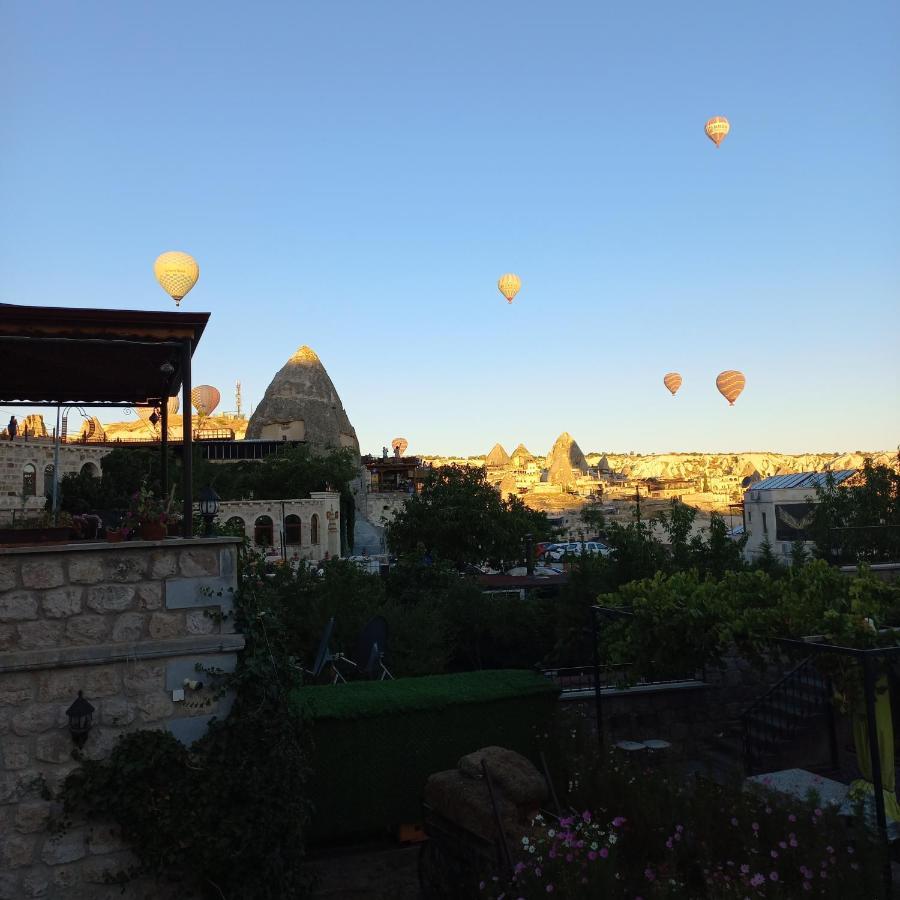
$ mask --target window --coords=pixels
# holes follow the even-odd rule
[[[29,463],[23,467],[23,480],[22,497],[35,496],[36,492],[36,470],[34,465]]]
[[[766,535],[767,533],[767,516],[765,512],[763,512],[762,515],[762,520],[763,530]]]
[[[91,462],[86,462],[81,468],[81,474],[85,474],[91,476],[89,477],[95,478],[99,476],[99,472],[98,468],[95,463]]]
[[[285,537],[285,544],[298,545],[301,543],[301,521],[298,515],[287,515],[284,521]]]
[[[310,521],[310,540],[311,544],[315,545],[319,544],[319,519],[317,514],[313,514]]]
[[[273,522],[269,516],[265,515],[256,518],[254,529],[254,543],[258,546],[274,546],[274,541]]]
[[[748,523],[752,522],[752,512],[748,507],[747,511],[747,515]]]
[[[226,521],[225,525],[228,530],[233,533],[242,535],[245,534],[246,528],[244,520],[237,516],[232,516]]]
[[[44,490],[46,494],[52,493],[54,478],[54,468],[53,464],[46,464],[44,471]]]

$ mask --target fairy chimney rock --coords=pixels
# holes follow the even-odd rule
[[[329,375],[316,353],[305,344],[295,352],[273,379],[249,421],[246,433],[246,439],[285,440],[305,441],[313,452],[324,452],[338,448],[349,448],[359,455],[358,439]]]
[[[485,466],[489,468],[504,468],[509,466],[510,462],[510,458],[503,447],[498,442],[492,449],[485,460]]]
[[[578,445],[568,433],[564,432],[557,439],[547,457],[548,478],[550,482],[566,486],[572,483],[578,475],[585,475],[588,471],[588,465],[585,457]]]

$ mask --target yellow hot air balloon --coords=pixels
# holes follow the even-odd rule
[[[727,118],[720,116],[715,116],[707,121],[705,127],[705,132],[709,139],[718,147],[730,131],[730,124]]]
[[[154,264],[154,274],[162,288],[175,300],[176,306],[179,306],[182,299],[195,285],[199,277],[199,268],[197,262],[189,254],[177,251],[170,251],[162,254],[157,258]]]
[[[168,399],[167,404],[168,411],[169,415],[177,414],[180,406],[179,400],[179,396],[173,396]]]
[[[665,375],[663,381],[665,386],[671,393],[674,396],[680,387],[683,380],[681,375],[676,372],[670,372]]]
[[[728,400],[729,404],[733,406],[734,402],[744,389],[746,382],[746,378],[742,372],[735,370],[727,370],[720,373],[717,377],[716,382],[716,386],[720,393]]]
[[[220,402],[221,396],[219,391],[215,387],[208,385],[201,385],[191,390],[191,402],[200,417],[210,416]]]
[[[502,275],[498,282],[498,288],[510,304],[519,291],[521,286],[521,280],[517,275],[510,273]]]

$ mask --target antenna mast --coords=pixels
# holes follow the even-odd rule
[[[235,387],[236,416],[238,418],[242,418],[242,406],[241,385],[240,381],[237,381]]]

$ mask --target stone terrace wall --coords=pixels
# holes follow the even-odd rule
[[[188,744],[204,733],[212,716],[226,714],[231,698],[214,699],[210,677],[196,672],[196,663],[232,671],[244,638],[233,633],[231,619],[208,614],[230,611],[236,583],[237,539],[223,538],[113,544],[71,544],[40,548],[0,549],[0,898],[122,898],[121,887],[107,886],[109,876],[129,868],[135,860],[112,826],[76,823],[61,836],[50,836],[46,826],[56,807],[45,795],[55,795],[67,774],[77,766],[65,712],[80,690],[94,707],[93,726],[81,753],[90,760],[106,758],[119,735],[135,729],[167,729]],[[125,897],[163,897],[159,885],[129,884]],[[205,686],[175,703],[172,692],[183,687],[185,678],[203,680]]]

